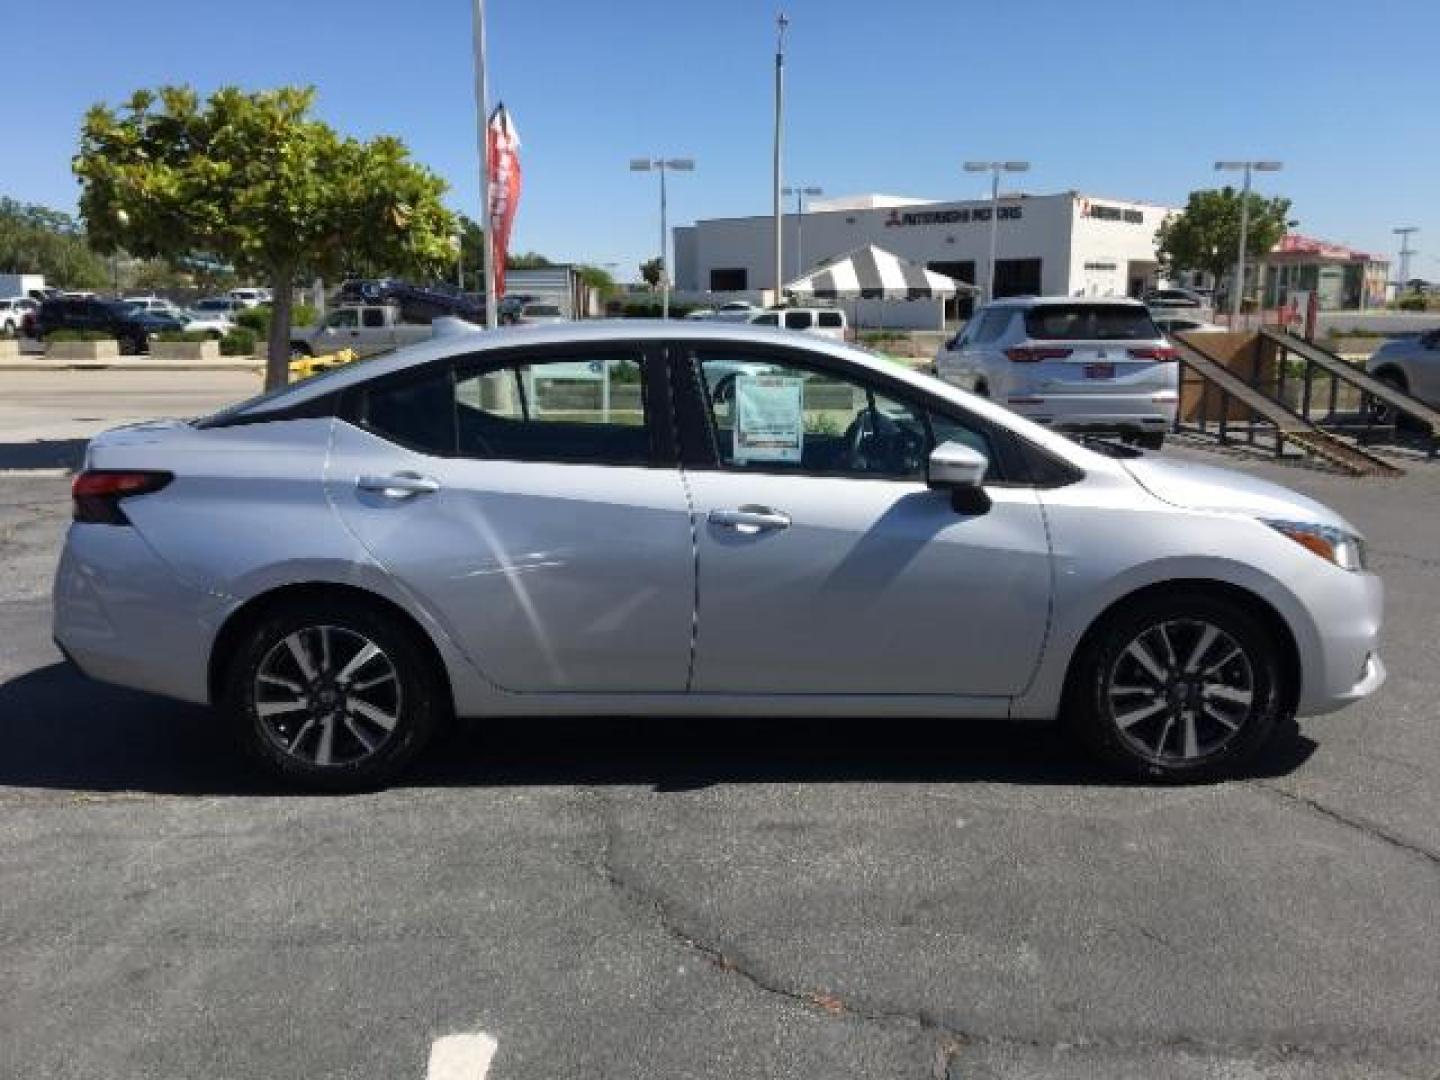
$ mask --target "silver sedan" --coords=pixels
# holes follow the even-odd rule
[[[1335,710],[1374,691],[1385,678],[1377,647],[1383,594],[1356,529],[1329,509],[1283,488],[1236,474],[1072,442],[993,403],[836,342],[728,323],[624,322],[454,333],[363,364],[347,366],[198,421],[146,422],[94,438],[74,485],[74,516],[55,584],[55,640],[92,677],[214,707],[259,760],[291,781],[337,789],[393,779],[455,717],[639,714],[1064,719],[1102,759],[1131,776],[1189,781],[1233,772],[1300,716]]]
[[[1432,407],[1440,407],[1440,328],[1413,336],[1389,340],[1375,351],[1366,363],[1366,370],[1380,380],[1419,399]],[[1382,419],[1389,419],[1389,408],[1382,403],[1377,403],[1377,411]]]

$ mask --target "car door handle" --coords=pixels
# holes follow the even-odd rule
[[[737,509],[717,509],[709,511],[708,520],[713,525],[734,529],[740,533],[753,534],[765,531],[778,531],[789,527],[791,523],[790,515],[762,506],[745,505]]]
[[[414,473],[399,473],[386,476],[365,475],[358,478],[355,484],[359,490],[378,493],[390,498],[406,498],[416,495],[433,493],[439,491],[441,486],[437,480]]]

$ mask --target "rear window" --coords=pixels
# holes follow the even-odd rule
[[[823,328],[839,328],[843,326],[842,315],[838,312],[820,312],[818,316],[818,325]]]
[[[1025,327],[1028,338],[1042,340],[1148,340],[1161,336],[1145,308],[1118,305],[1082,304],[1036,306],[1025,311]]]

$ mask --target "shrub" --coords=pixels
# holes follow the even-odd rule
[[[241,309],[234,317],[238,327],[250,330],[259,338],[268,338],[272,309],[270,305],[261,305],[254,307]],[[318,319],[318,311],[314,306],[303,304],[293,305],[291,322],[293,327],[311,325]]]
[[[237,327],[222,338],[220,344],[220,351],[222,356],[253,356],[256,348],[257,336],[254,331],[244,327]]]
[[[165,331],[156,335],[156,340],[163,342],[202,342],[211,339],[211,333],[204,331]]]
[[[115,335],[107,331],[70,329],[60,329],[49,333],[46,337],[46,341],[57,342],[89,342],[115,340]]]
[[[1410,293],[1402,296],[1398,299],[1397,306],[1401,311],[1424,311],[1428,308],[1426,298],[1420,293]]]

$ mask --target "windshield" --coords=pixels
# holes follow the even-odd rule
[[[1115,304],[1036,305],[1025,312],[1025,328],[1027,336],[1034,340],[1151,340],[1160,335],[1148,312],[1141,307]]]

